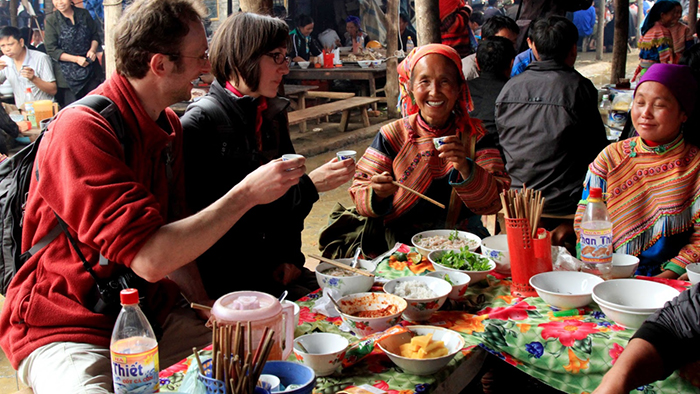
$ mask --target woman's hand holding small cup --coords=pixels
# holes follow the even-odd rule
[[[455,169],[460,173],[463,179],[468,178],[471,172],[471,168],[470,164],[467,160],[467,148],[462,143],[457,136],[449,136],[444,139],[444,144],[437,149],[439,153],[439,157],[452,164]]]

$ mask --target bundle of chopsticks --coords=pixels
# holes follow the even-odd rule
[[[529,221],[531,237],[535,237],[542,212],[545,199],[542,195],[542,191],[535,191],[532,189],[528,189],[524,186],[522,191],[511,189],[506,191],[504,190],[500,195],[505,217],[509,219],[520,219],[525,218]]]
[[[275,331],[266,326],[256,349],[253,351],[252,337],[253,331],[250,322],[243,323],[237,322],[235,326],[229,325],[217,325],[216,321],[213,321],[212,342],[212,378],[224,381],[227,394],[253,394],[254,390],[275,340],[273,338]],[[192,348],[201,373],[206,376],[196,348]]]

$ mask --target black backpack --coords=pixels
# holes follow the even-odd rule
[[[27,251],[21,254],[22,236],[22,225],[25,206],[28,199],[29,186],[32,175],[39,176],[38,171],[34,175],[32,171],[38,149],[48,125],[53,118],[41,122],[41,133],[36,140],[12,156],[0,162],[0,219],[2,223],[0,227],[0,233],[2,242],[0,246],[0,294],[5,295],[12,279],[16,273],[27,260],[55,239],[65,229],[59,224],[36,244]],[[115,134],[124,148],[124,128],[121,115],[116,105],[109,98],[98,95],[89,95],[77,101],[69,106],[84,106],[95,110],[109,122]]]

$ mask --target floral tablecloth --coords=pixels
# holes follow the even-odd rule
[[[426,324],[449,328],[461,333],[466,341],[466,346],[443,370],[432,376],[417,376],[404,373],[376,348],[370,356],[351,367],[322,378],[318,378],[315,393],[333,393],[351,385],[370,384],[391,393],[409,394],[429,391],[443,381],[462,363],[474,356],[476,347],[486,350],[513,366],[559,390],[570,393],[591,393],[621,353],[634,332],[617,325],[592,303],[582,310],[582,315],[559,317],[552,315],[557,309],[547,304],[540,297],[517,298],[510,295],[510,283],[509,279],[490,276],[485,281],[470,285],[461,302],[448,301],[443,308],[432,316]],[[341,319],[329,317],[311,312],[315,301],[322,295],[315,292],[297,301],[301,308],[300,323],[295,332],[296,336],[316,331],[333,332],[347,337],[351,342],[358,339],[351,334],[340,330]],[[409,259],[403,264],[395,264],[387,254],[378,265],[377,274],[386,278],[412,275],[423,275],[433,267],[425,267],[424,261],[415,264]],[[663,381],[640,387],[639,391],[645,393],[688,393],[700,391],[676,372],[672,376]],[[160,372],[162,391],[175,391],[190,359]],[[408,247],[403,245],[393,253],[408,253]],[[406,326],[417,322],[401,322]]]

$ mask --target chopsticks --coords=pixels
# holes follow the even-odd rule
[[[423,194],[404,185],[396,181],[392,181],[392,185],[393,184],[401,188],[422,198],[426,200],[443,209],[445,209],[445,205]]]
[[[369,277],[374,277],[375,275],[359,269],[353,268],[349,266],[324,257],[312,254],[309,254],[309,257],[325,262],[334,266],[351,272]]]
[[[253,352],[252,339],[253,331],[251,322],[236,322],[235,326],[223,324],[218,324],[214,320],[213,326],[212,371],[211,377],[225,382],[226,394],[253,394],[255,388],[275,341],[274,337],[275,331],[266,326],[257,347]],[[202,375],[204,372],[196,348],[192,348]]]
[[[520,219],[524,218],[528,220],[530,227],[531,237],[534,238],[536,234],[538,226],[542,213],[545,199],[542,195],[542,191],[535,191],[524,186],[521,191],[511,189],[507,191],[503,191],[500,196],[504,211],[505,218],[510,219]]]

